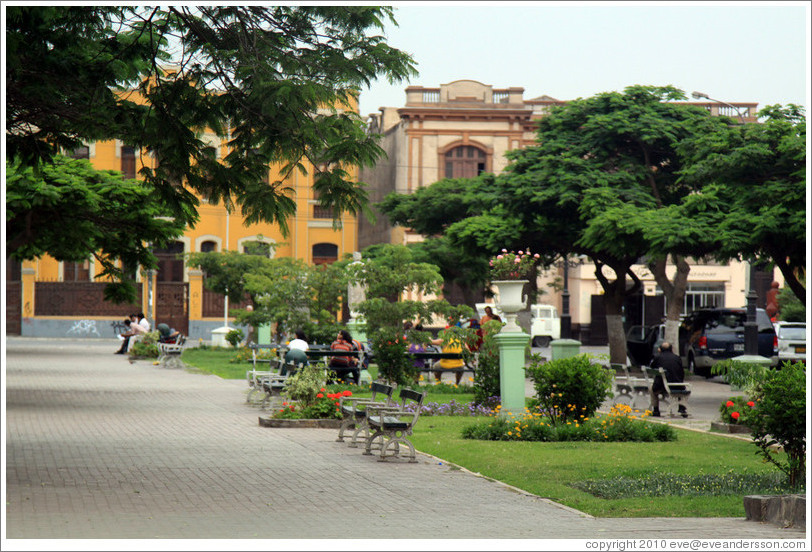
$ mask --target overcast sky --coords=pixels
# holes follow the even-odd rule
[[[461,79],[473,79],[497,88],[524,87],[524,99],[546,95],[564,101],[608,91],[621,91],[628,85],[673,85],[689,94],[696,89],[725,102],[757,102],[761,108],[767,105],[794,103],[809,108],[810,26],[810,2],[628,2],[403,2],[394,4],[398,28],[390,25],[385,33],[389,44],[413,55],[420,75],[407,82],[391,85],[382,81],[360,94],[360,114],[367,115],[384,106],[401,107],[405,102],[405,88],[410,85],[434,87]]]

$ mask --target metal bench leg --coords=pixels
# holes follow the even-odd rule
[[[341,427],[340,425],[338,436],[335,442],[344,442],[344,433],[346,430],[355,429],[356,424],[353,418],[347,418],[342,421]]]
[[[365,446],[364,455],[372,455],[371,450],[373,445],[376,440],[380,440],[380,447],[383,448],[384,444],[384,432],[380,430],[376,430],[371,436],[367,438]]]

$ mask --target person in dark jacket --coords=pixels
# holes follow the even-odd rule
[[[673,352],[671,343],[663,341],[659,348],[660,353],[654,357],[651,363],[651,368],[656,368],[663,367],[668,383],[683,383],[684,379],[684,370],[681,358]],[[653,382],[651,392],[652,416],[656,417],[660,417],[659,404],[659,394],[665,391],[665,387],[661,376],[657,375]],[[680,404],[678,408],[682,417],[687,417],[688,415],[684,405]]]

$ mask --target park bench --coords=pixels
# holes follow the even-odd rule
[[[165,367],[178,367],[182,366],[181,357],[185,344],[186,337],[182,334],[177,337],[174,343],[165,343],[159,342],[156,344],[159,352],[158,362]]]
[[[286,384],[288,377],[294,375],[298,369],[298,365],[293,363],[287,363],[280,360],[279,368],[279,372],[261,378],[261,386],[265,394],[261,403],[261,407],[264,408],[268,406],[272,398],[281,396]]]
[[[645,369],[653,383],[654,378],[659,375],[662,379],[665,390],[658,393],[661,406],[665,403],[666,408],[661,410],[668,410],[670,417],[677,416],[680,405],[687,407],[687,403],[692,391],[691,383],[683,382],[684,383],[668,382],[664,369],[660,367],[656,369],[647,367]]]
[[[256,370],[258,363],[265,363],[270,362],[275,359],[263,358],[257,355],[262,350],[276,351],[278,352],[285,348],[277,344],[264,344],[250,343],[248,346],[252,353],[252,357],[251,362],[254,370]]]
[[[621,363],[610,363],[609,369],[613,376],[613,405],[624,404],[632,408],[636,394],[626,365]]]
[[[406,445],[409,449],[408,459],[411,464],[417,462],[415,449],[409,438],[418,420],[422,406],[426,396],[425,392],[421,393],[405,387],[399,391],[400,403],[394,406],[369,406],[366,419],[372,433],[366,440],[364,455],[371,455],[373,447],[379,451],[379,462],[391,457],[400,456],[401,445]]]
[[[279,370],[280,361],[277,359],[266,359],[269,363],[268,370],[257,370],[255,364],[253,368],[246,371],[246,377],[249,388],[246,398],[246,402],[250,402],[253,395],[258,392],[263,392],[263,382],[268,378],[277,374]]]
[[[453,359],[455,360],[464,358],[461,353],[446,353],[428,350],[429,351],[409,353],[413,358],[418,359],[426,360],[425,364],[420,370],[421,373],[431,374],[435,372],[452,373],[476,372],[478,357],[478,353],[474,353],[470,359],[462,366],[458,368],[433,368],[434,363],[442,359]]]
[[[391,397],[395,387],[378,382],[371,382],[372,397],[362,397],[342,396],[339,401],[339,408],[342,415],[342,421],[336,442],[344,442],[345,431],[353,430],[352,438],[349,446],[353,448],[357,447],[359,435],[363,432],[365,441],[370,435],[369,426],[367,421],[368,407],[373,406],[396,406]]]

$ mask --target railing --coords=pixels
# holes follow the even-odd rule
[[[225,295],[209,290],[204,287],[202,295],[202,316],[206,318],[224,317],[225,299]],[[232,309],[244,309],[250,302],[250,300],[243,300],[242,302],[235,304],[232,302],[229,303],[229,311]]]
[[[422,103],[439,103],[440,99],[440,90],[424,90],[422,94]]]
[[[34,288],[35,300],[34,316],[119,316],[123,317],[132,312],[139,312],[142,308],[142,289],[137,285],[137,301],[133,304],[116,304],[104,300],[104,293],[105,283],[93,282],[47,282],[37,281]]]
[[[509,103],[509,92],[501,92],[493,91],[493,103]]]

